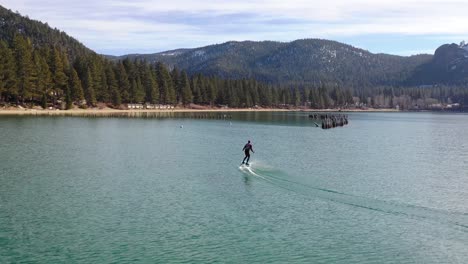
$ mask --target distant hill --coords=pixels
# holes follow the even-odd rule
[[[15,34],[19,34],[29,38],[34,46],[53,46],[59,48],[64,51],[73,59],[79,56],[88,55],[94,52],[86,47],[77,40],[60,30],[51,28],[48,24],[35,20],[30,19],[12,11],[0,6],[0,39],[5,41],[11,45]]]
[[[256,42],[250,41],[237,42],[233,41],[221,44],[192,49],[181,49],[152,54],[134,54],[111,58],[116,60],[127,58],[133,58],[143,59],[150,62],[162,62],[169,66],[187,70],[190,74],[199,73],[227,78],[252,78],[270,83],[295,84],[308,84],[329,81],[352,87],[363,86],[390,85],[403,85],[409,79],[417,68],[431,61],[432,55],[419,55],[406,57],[384,54],[374,54],[362,49],[356,48],[339,42],[319,39],[304,39],[286,43],[269,41]]]
[[[443,45],[436,50],[433,58],[429,61],[417,67],[414,73],[408,81],[409,84],[422,84],[433,85],[437,84],[464,85],[468,84],[468,45],[463,42],[459,45],[455,44],[449,44]]]

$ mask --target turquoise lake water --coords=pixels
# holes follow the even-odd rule
[[[468,114],[412,113],[349,113],[349,126],[326,130],[315,127],[305,112],[276,113],[237,113],[229,120],[173,118],[0,117],[0,263],[240,263],[468,263]],[[250,169],[238,167],[243,157],[242,147],[250,138],[254,148]]]

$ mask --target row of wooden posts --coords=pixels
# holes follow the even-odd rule
[[[344,126],[348,124],[348,116],[344,114],[311,114],[310,113],[309,118],[317,120],[321,120],[321,125],[322,129],[327,129]]]

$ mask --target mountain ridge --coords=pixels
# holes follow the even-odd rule
[[[163,62],[171,68],[175,67],[187,70],[191,74],[201,73],[220,76],[226,78],[253,78],[270,83],[315,83],[323,81],[329,81],[351,86],[394,85],[403,84],[402,75],[408,77],[416,67],[430,60],[433,55],[423,54],[408,56],[403,56],[380,53],[372,53],[366,50],[332,40],[318,39],[301,39],[288,42],[264,41],[232,41],[190,49],[178,49],[149,54],[131,54],[110,58],[116,60],[121,60],[125,58],[145,60],[149,62]],[[353,75],[361,81],[351,81],[349,75]]]

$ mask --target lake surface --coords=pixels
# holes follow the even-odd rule
[[[350,124],[346,127],[324,130],[315,127],[305,113],[276,113],[237,113],[229,120],[174,118],[169,119],[46,117],[0,117],[0,263],[23,262],[56,263],[106,263],[129,262],[156,263],[468,263],[468,115],[425,113],[349,113]],[[243,158],[242,147],[250,138],[254,148],[250,169],[238,167]]]

